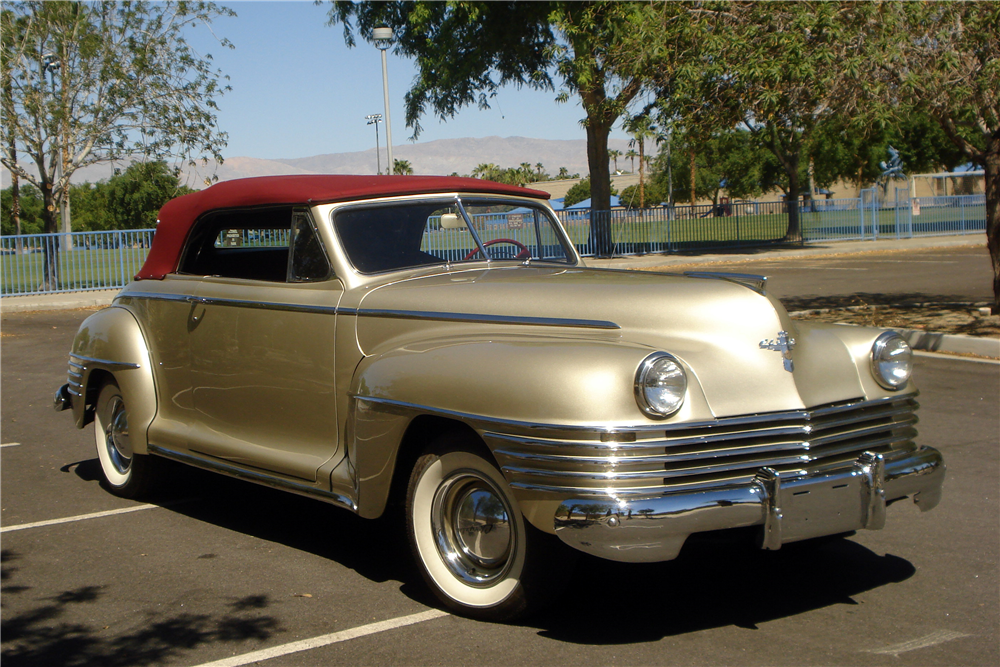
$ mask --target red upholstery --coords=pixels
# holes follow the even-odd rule
[[[183,244],[192,225],[202,214],[217,209],[276,204],[303,204],[308,205],[364,199],[373,197],[439,193],[486,193],[548,199],[550,194],[541,191],[469,178],[428,176],[320,175],[271,176],[232,180],[218,183],[204,190],[171,200],[159,212],[158,223],[150,251],[136,279],[159,279],[176,270]]]

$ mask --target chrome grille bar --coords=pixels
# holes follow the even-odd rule
[[[678,425],[655,432],[645,429],[616,431],[617,441],[551,439],[491,432],[484,433],[512,485],[518,488],[561,492],[618,493],[659,492],[731,481],[736,484],[748,480],[763,466],[789,473],[807,467],[854,458],[866,451],[883,452],[914,449],[917,423],[915,394],[872,402],[855,401],[798,412],[776,414],[774,422],[768,422],[763,415],[718,420],[715,427],[704,422],[694,426]]]

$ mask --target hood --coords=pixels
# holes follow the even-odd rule
[[[378,354],[390,348],[434,336],[456,337],[465,330],[454,323],[467,322],[470,336],[515,329],[526,335],[604,339],[669,352],[684,363],[694,384],[700,385],[713,415],[719,417],[795,409],[861,397],[864,393],[852,355],[842,341],[824,328],[797,328],[777,299],[742,284],[719,278],[613,270],[518,266],[460,271],[413,278],[375,288],[364,297],[358,307],[360,313],[391,312],[393,317],[361,317],[358,321],[358,342],[365,354]],[[787,370],[781,351],[766,348],[766,341],[776,342],[782,330],[796,342],[791,354],[793,371]]]

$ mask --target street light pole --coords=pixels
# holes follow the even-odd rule
[[[381,114],[373,114],[365,116],[369,125],[375,125],[376,141],[377,170],[377,174],[381,176],[380,157],[380,150],[378,128],[378,123],[383,121]]]
[[[391,46],[393,39],[393,33],[391,28],[385,27],[381,27],[373,29],[373,35],[376,47],[381,51],[382,72],[387,142],[387,156],[388,160],[387,173],[392,174],[394,170],[394,164],[392,150],[391,127],[391,122],[387,76],[387,63],[386,50]]]
[[[62,236],[60,242],[62,250],[67,251],[72,250],[71,222],[68,181],[66,185],[61,191],[58,203],[60,211]],[[58,143],[59,151],[56,162],[53,186],[58,185],[63,175],[66,159],[67,148],[66,143],[67,138],[66,133],[62,132]],[[55,72],[61,69],[61,63],[54,54],[46,53],[43,57],[43,71],[48,73],[50,77],[53,98],[57,96],[56,89]]]

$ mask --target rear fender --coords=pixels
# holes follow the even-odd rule
[[[110,374],[117,383],[128,407],[130,438],[134,451],[140,454],[147,453],[147,429],[156,413],[156,395],[148,349],[138,323],[133,315],[125,308],[112,306],[90,316],[81,324],[73,344],[70,362],[80,375],[83,390],[82,397],[73,396],[73,412],[77,427],[82,428],[93,420],[93,413],[100,388]]]

